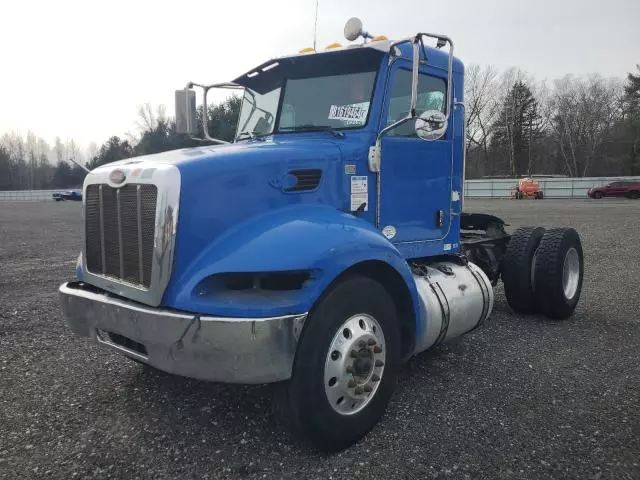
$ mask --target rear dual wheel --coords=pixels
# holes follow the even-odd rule
[[[273,405],[274,413],[297,437],[320,450],[337,451],[349,446],[365,435],[380,419],[391,397],[400,365],[400,334],[395,304],[385,289],[377,282],[367,277],[352,276],[339,282],[318,303],[307,320],[298,346],[291,379],[275,386]]]
[[[550,318],[559,320],[568,318],[572,315],[579,300],[582,288],[584,267],[583,260],[583,251],[578,233],[573,228],[557,228],[545,232],[536,254],[534,287],[535,299],[539,312]]]
[[[571,316],[579,300],[583,278],[583,253],[578,233],[573,228],[558,228],[546,231],[540,227],[524,227],[515,231],[508,245],[502,264],[502,278],[508,303],[514,311],[525,314],[540,313],[552,319],[565,319]]]

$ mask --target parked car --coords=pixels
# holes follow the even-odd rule
[[[625,197],[635,199],[640,198],[640,181],[635,180],[633,181],[618,181],[589,189],[587,193],[590,198],[599,199],[605,197]]]
[[[64,192],[57,192],[52,195],[54,200],[57,201],[71,200],[72,201],[82,201],[82,193],[78,191],[66,191]]]

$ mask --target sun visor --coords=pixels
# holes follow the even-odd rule
[[[305,78],[374,71],[378,70],[385,52],[375,49],[358,49],[356,50],[343,50],[331,52],[323,52],[316,54],[294,56],[281,58],[268,61],[234,80],[233,82],[251,89],[262,94],[281,86],[285,78]]]

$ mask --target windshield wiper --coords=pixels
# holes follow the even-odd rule
[[[270,134],[259,133],[255,131],[243,131],[237,135],[236,140],[240,140],[244,138],[243,136],[245,136],[253,140],[257,140],[264,141],[264,136],[268,135]]]
[[[345,134],[341,131],[327,125],[303,124],[305,125],[298,125],[290,127],[281,127],[280,130],[282,131],[284,130],[294,132],[302,132],[321,131],[325,131],[330,133],[338,138],[344,138]]]

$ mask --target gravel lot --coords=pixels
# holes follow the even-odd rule
[[[420,478],[544,478],[623,479],[640,478],[640,379],[639,352],[640,201],[472,201],[466,202],[466,211],[485,211],[502,216],[511,225],[573,226],[581,233],[585,251],[586,272],[582,299],[573,318],[564,322],[512,315],[500,288],[496,293],[495,311],[483,327],[460,339],[412,359],[403,368],[397,391],[383,420],[363,441],[338,455],[327,456],[301,448],[276,426],[270,414],[268,388],[219,385],[153,373],[84,339],[70,336],[58,307],[57,286],[71,277],[81,242],[81,206],[74,203],[0,203],[0,478],[154,478],[292,478],[296,479],[359,478],[401,479]]]

